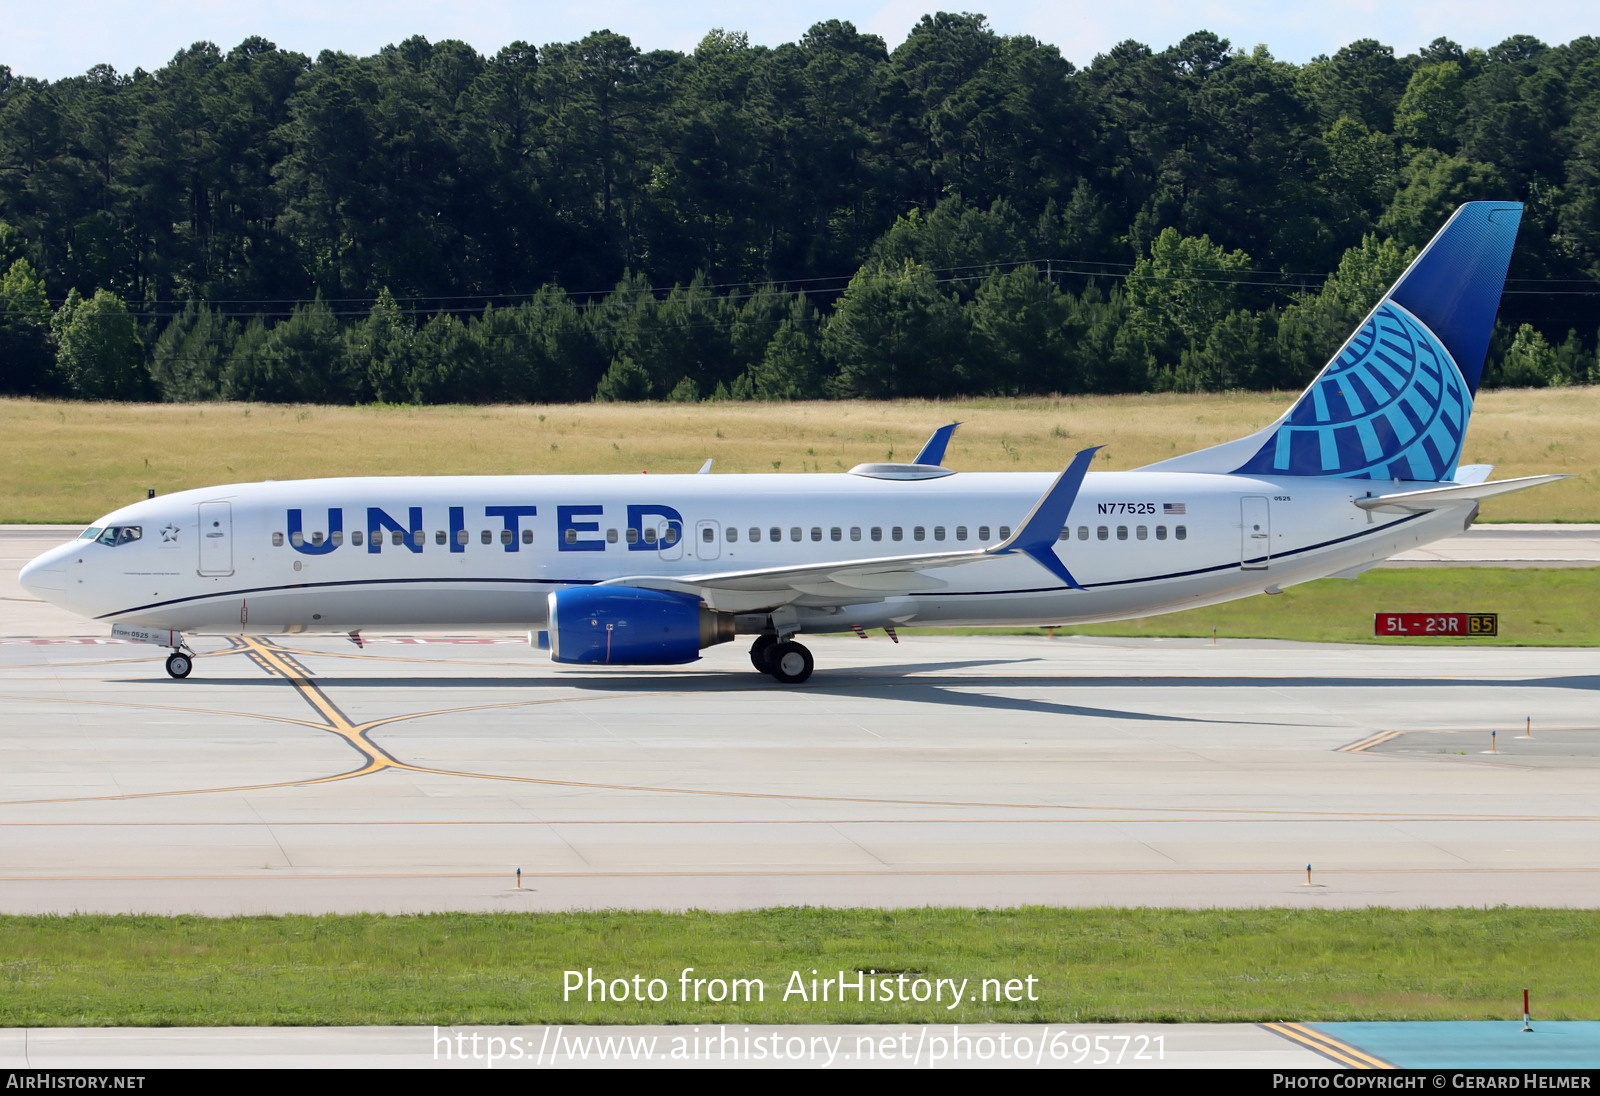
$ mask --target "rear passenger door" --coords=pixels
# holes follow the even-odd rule
[[[1271,551],[1270,503],[1266,497],[1249,496],[1241,498],[1241,569],[1269,569]]]

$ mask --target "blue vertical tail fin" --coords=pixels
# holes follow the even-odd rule
[[[1163,470],[1441,482],[1454,478],[1523,208],[1519,203],[1473,202],[1462,205],[1388,292],[1286,414],[1273,425],[1245,438],[1149,466]]]

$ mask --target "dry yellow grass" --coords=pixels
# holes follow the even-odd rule
[[[359,475],[693,472],[710,456],[718,472],[834,472],[864,461],[911,458],[934,427],[959,418],[964,424],[951,446],[946,463],[962,470],[1036,470],[1060,468],[1082,446],[1105,444],[1100,469],[1127,469],[1243,435],[1273,420],[1293,398],[1287,394],[1233,393],[955,401],[669,404],[598,404],[500,407],[306,407],[244,404],[134,405],[0,399],[0,452],[7,472],[0,487],[0,522],[86,522],[155,488],[160,493],[226,482]],[[1495,464],[1498,477],[1565,471],[1575,479],[1486,504],[1485,521],[1600,521],[1600,440],[1589,426],[1600,418],[1600,388],[1492,391],[1481,396],[1468,438],[1466,460]]]

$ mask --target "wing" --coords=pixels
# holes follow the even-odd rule
[[[927,572],[953,566],[986,563],[1019,553],[1029,555],[1071,588],[1081,588],[1054,551],[1058,536],[1080,490],[1097,447],[1081,451],[1039,499],[1010,537],[984,549],[843,560],[792,566],[674,576],[637,575],[608,580],[602,584],[674,591],[700,597],[712,608],[729,612],[752,612],[805,599],[807,604],[851,604],[942,588],[947,584]]]

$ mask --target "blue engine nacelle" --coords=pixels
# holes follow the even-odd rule
[[[713,611],[695,596],[671,592],[618,586],[591,586],[564,589],[548,595],[549,643],[553,661],[572,664],[660,665],[697,661],[702,648],[734,639],[734,615]]]

